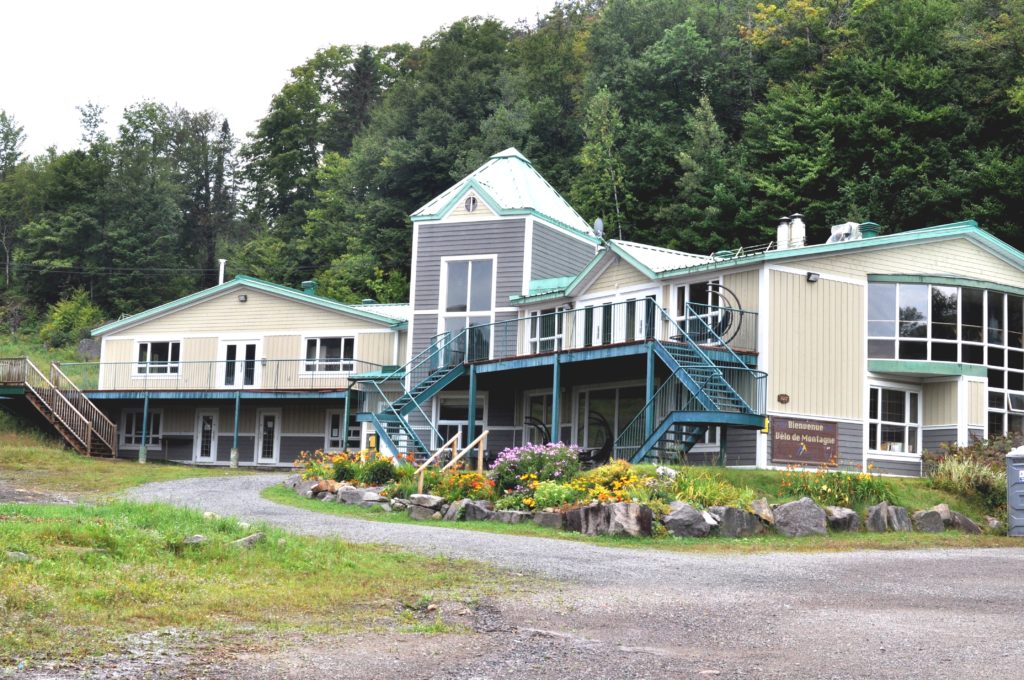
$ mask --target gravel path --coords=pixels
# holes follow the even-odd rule
[[[491,633],[406,639],[396,647],[393,635],[371,638],[373,644],[335,644],[328,650],[298,646],[279,652],[238,657],[203,670],[210,677],[242,677],[261,670],[275,677],[302,677],[312,667],[303,658],[346,665],[346,677],[477,678],[618,678],[707,677],[802,678],[1024,678],[1024,633],[1024,549],[974,550],[874,551],[806,554],[712,555],[609,548],[569,541],[357,520],[278,505],[258,497],[260,489],[284,479],[283,474],[232,478],[193,479],[147,485],[128,492],[131,499],[171,502],[249,521],[263,521],[303,534],[339,536],[352,541],[390,544],[430,554],[485,561],[523,573],[531,572],[555,579],[557,585],[498,600],[488,612]]]

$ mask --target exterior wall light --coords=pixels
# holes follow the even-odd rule
[[[807,272],[806,277],[807,282],[812,283],[816,283],[820,278],[820,274],[815,272]]]
[[[247,301],[247,295],[245,294],[239,294],[237,300],[241,303],[243,303]]]

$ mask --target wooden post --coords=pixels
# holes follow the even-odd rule
[[[478,445],[477,466],[477,472],[482,475],[484,471],[484,439],[482,439]]]
[[[138,457],[138,462],[141,464],[145,464],[147,459],[147,441],[149,421],[149,398],[148,392],[144,398],[141,439]]]

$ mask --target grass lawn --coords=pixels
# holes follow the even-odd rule
[[[15,335],[0,331],[0,358],[11,358],[27,356],[45,375],[49,375],[49,369],[51,362],[77,362],[83,360],[78,353],[76,347],[72,346],[61,348],[45,348],[37,336],[26,333]]]
[[[119,502],[96,505],[0,505],[0,666],[34,658],[67,659],[119,649],[126,634],[170,627],[228,634],[249,630],[300,630],[316,633],[379,625],[398,631],[431,632],[448,629],[440,622],[410,615],[435,598],[467,601],[477,596],[480,582],[499,583],[493,578],[480,579],[481,567],[375,547],[352,545],[336,540],[301,537],[268,527],[243,528],[229,519],[208,520],[196,512],[165,506]],[[266,539],[247,550],[229,543],[258,529],[266,533]],[[206,544],[181,546],[182,538],[196,534],[208,536]],[[15,562],[7,557],[7,550],[27,553],[33,561]]]
[[[149,482],[204,476],[219,476],[231,474],[246,474],[248,472],[221,468],[201,468],[154,462],[141,465],[134,461],[85,457],[62,447],[55,441],[29,430],[13,431],[13,421],[0,415],[0,480],[15,486],[37,491],[67,494],[94,499],[104,497],[127,488]]]
[[[318,512],[381,522],[419,524],[476,531],[577,541],[613,547],[658,549],[687,552],[734,553],[759,553],[776,551],[812,552],[866,549],[892,550],[898,549],[974,547],[1020,547],[1022,541],[1004,536],[992,535],[971,536],[953,530],[938,534],[916,533],[837,533],[822,537],[789,538],[775,534],[739,539],[713,537],[684,539],[670,536],[651,538],[588,536],[541,527],[531,523],[511,525],[492,521],[461,521],[457,523],[429,520],[419,521],[409,518],[407,514],[321,501],[302,497],[281,485],[275,485],[263,490],[263,497],[279,503]]]

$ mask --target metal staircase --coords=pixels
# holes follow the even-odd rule
[[[678,460],[702,439],[709,426],[760,428],[763,424],[766,410],[765,395],[767,374],[752,370],[715,332],[702,316],[689,309],[685,320],[686,330],[678,324],[660,307],[663,321],[670,327],[672,340],[668,342],[651,339],[655,353],[672,373],[616,439],[614,451],[617,457],[639,462],[647,458],[662,460]],[[704,348],[710,345],[725,358],[715,362]]]
[[[24,388],[24,397],[32,406],[61,436],[75,451],[83,455],[113,457],[117,455],[117,427],[64,374],[56,365],[52,366],[49,380],[27,357],[0,359],[0,385]]]
[[[425,403],[466,372],[465,360],[467,353],[467,330],[454,333],[446,332],[433,337],[425,349],[418,354],[405,366],[382,378],[370,381],[384,406],[378,411],[360,416],[372,424],[379,437],[393,451],[400,454],[413,454],[417,460],[424,460],[432,454],[428,442],[424,442],[423,437],[443,439],[422,407]],[[387,394],[387,387],[400,384],[401,392],[397,398]]]

